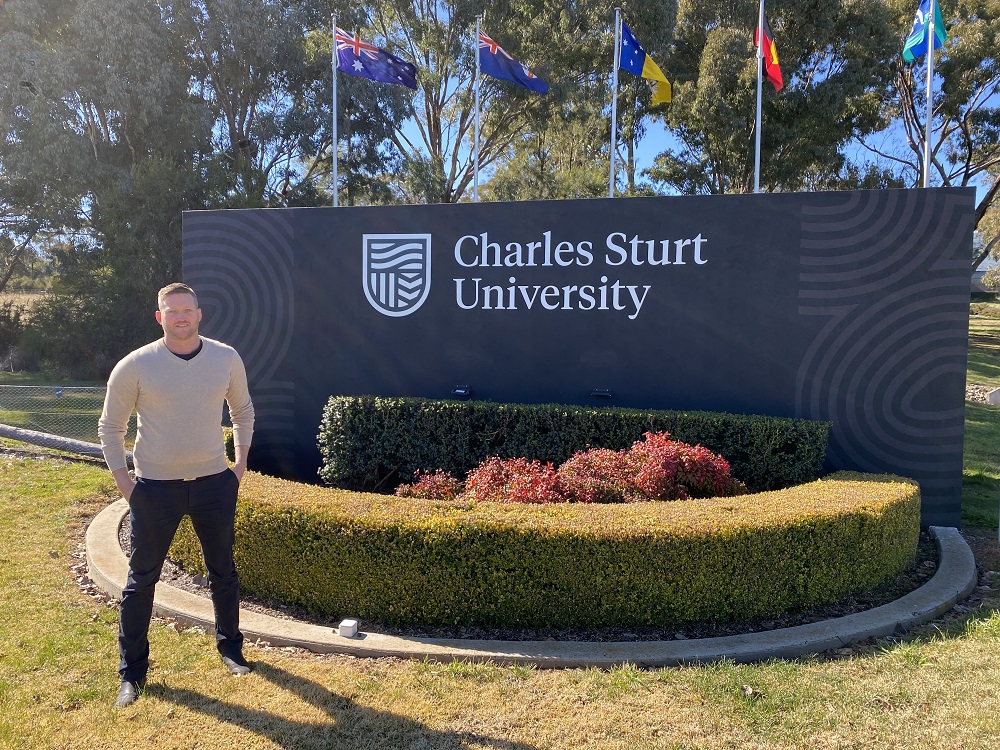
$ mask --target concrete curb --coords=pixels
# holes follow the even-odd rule
[[[739,662],[753,662],[776,658],[791,658],[843,647],[868,638],[894,634],[939,617],[968,595],[977,584],[977,573],[972,550],[954,527],[930,527],[940,550],[940,564],[934,576],[924,586],[893,602],[849,616],[784,629],[734,636],[689,640],[622,642],[524,641],[410,638],[360,632],[353,638],[340,637],[336,629],[241,610],[241,628],[249,641],[261,640],[277,646],[296,646],[318,653],[342,653],[365,657],[427,658],[436,661],[492,661],[499,664],[531,664],[544,668],[600,667],[606,668],[627,663],[649,667],[713,661],[725,658]],[[90,578],[105,592],[119,599],[128,574],[128,562],[118,542],[118,529],[129,508],[122,499],[102,511],[87,529],[86,544]],[[153,613],[188,624],[214,628],[214,617],[210,599],[160,583],[157,587]]]

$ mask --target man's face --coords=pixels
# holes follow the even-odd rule
[[[198,336],[198,326],[202,316],[201,310],[196,306],[195,299],[190,293],[177,293],[166,296],[160,309],[155,312],[156,319],[163,329],[165,337],[168,341],[187,342]]]

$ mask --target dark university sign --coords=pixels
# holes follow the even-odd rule
[[[203,333],[235,345],[246,362],[258,418],[251,467],[311,480],[320,466],[316,440],[323,404],[334,394],[449,398],[456,386],[468,386],[474,398],[501,402],[562,403],[757,413],[832,421],[829,467],[902,474],[921,481],[924,524],[959,525],[974,189],[940,189],[410,206],[211,211],[184,214],[184,280],[196,289],[205,312]]]

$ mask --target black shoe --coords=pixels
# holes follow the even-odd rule
[[[119,708],[123,708],[128,706],[135,702],[139,696],[139,692],[143,687],[142,683],[138,683],[127,680],[122,680],[118,692],[115,707]]]
[[[252,671],[252,667],[244,658],[241,654],[236,654],[232,656],[222,655],[221,658],[223,663],[233,676],[242,676],[248,674]]]

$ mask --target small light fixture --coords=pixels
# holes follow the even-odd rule
[[[610,388],[596,388],[591,391],[590,395],[593,397],[602,398],[610,398],[612,395]]]
[[[471,399],[472,393],[471,388],[467,385],[455,385],[451,391],[451,395],[457,400],[467,400]]]

